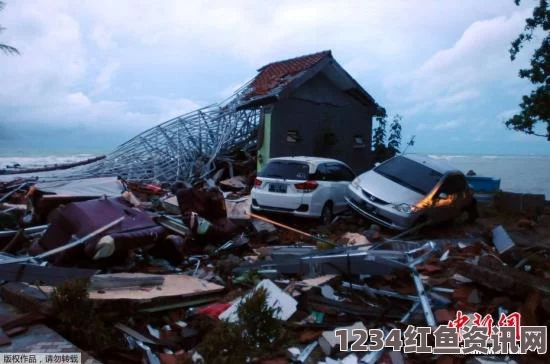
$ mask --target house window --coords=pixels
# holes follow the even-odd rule
[[[286,141],[289,143],[296,143],[300,141],[299,134],[297,130],[288,130],[286,138]]]
[[[355,135],[353,138],[353,144],[354,148],[365,148],[366,146],[365,140],[364,139],[362,135]]]

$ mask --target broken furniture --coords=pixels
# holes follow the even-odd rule
[[[39,241],[31,247],[32,254],[39,254],[62,246],[70,242],[73,236],[80,237],[85,235],[103,225],[121,217],[125,217],[122,221],[107,232],[89,239],[85,244],[63,252],[49,259],[56,265],[88,265],[93,258],[104,262],[123,261],[131,249],[154,245],[160,242],[166,234],[166,230],[154,222],[148,214],[138,209],[131,207],[124,199],[120,198],[100,199],[71,203],[59,210],[58,214],[52,220],[51,224]]]
[[[29,193],[30,200],[34,209],[35,221],[39,223],[46,223],[49,215],[54,210],[61,205],[65,205],[69,203],[83,201],[100,198],[105,196],[110,197],[119,197],[125,188],[121,180],[116,177],[96,177],[82,179],[40,182],[34,185],[31,189]]]

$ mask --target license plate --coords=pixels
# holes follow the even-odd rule
[[[286,184],[276,183],[270,183],[269,187],[269,191],[271,192],[280,193],[286,193],[287,191],[287,186]]]
[[[376,208],[375,206],[367,203],[363,201],[362,200],[361,206],[368,212],[375,212]]]

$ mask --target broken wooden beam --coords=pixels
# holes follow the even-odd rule
[[[10,282],[1,286],[0,293],[2,300],[14,306],[19,310],[23,312],[32,312],[47,316],[53,315],[53,306],[48,294],[35,287],[29,286],[25,284],[16,282]]]
[[[74,279],[82,278],[87,279],[95,274],[98,270],[77,268],[71,268],[51,266],[43,266],[21,263],[15,263],[0,265],[0,280],[11,282],[23,282],[35,284],[41,284],[57,286],[58,285]]]
[[[550,279],[541,278],[507,266],[501,265],[498,262],[494,263],[489,259],[485,259],[483,264],[477,265],[466,263],[461,263],[456,266],[457,272],[462,275],[487,288],[515,295],[526,295],[535,290],[550,294]]]

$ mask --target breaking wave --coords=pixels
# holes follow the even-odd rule
[[[42,167],[46,165],[64,164],[82,161],[88,159],[92,158],[96,155],[88,154],[76,154],[78,155],[58,156],[51,155],[47,156],[32,156],[12,157],[0,156],[0,169],[12,167],[15,165],[18,165],[23,168],[35,168]]]
[[[469,156],[461,155],[434,155],[428,154],[430,155],[426,155],[431,158],[436,159],[450,160],[460,158],[466,158]]]

